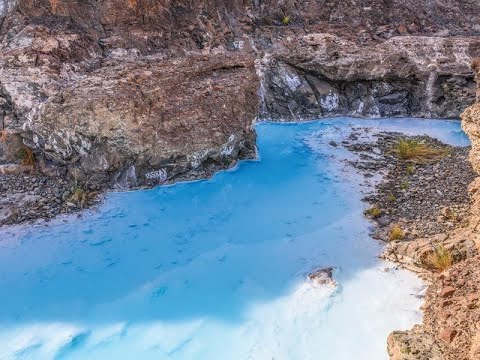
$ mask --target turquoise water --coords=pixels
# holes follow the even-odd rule
[[[342,149],[330,146],[329,141],[346,139],[354,126],[370,127],[371,131],[390,130],[435,136],[454,145],[468,145],[468,140],[456,121],[406,119],[364,120],[341,118],[313,122],[289,124],[265,123],[257,125],[259,160],[241,162],[234,170],[217,173],[213,179],[161,187],[152,190],[109,194],[97,211],[89,212],[81,219],[71,216],[46,224],[0,230],[0,359],[353,359],[386,359],[385,340],[390,331],[410,327],[421,319],[418,309],[422,301],[415,296],[423,285],[416,277],[405,271],[382,271],[388,264],[375,258],[383,246],[369,237],[370,225],[362,216],[361,192],[367,190],[364,180],[344,160],[353,156]],[[336,289],[314,286],[305,279],[308,272],[320,266],[335,266]]]

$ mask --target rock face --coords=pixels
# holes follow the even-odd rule
[[[309,274],[308,273],[308,278],[313,285],[316,286],[328,286],[332,288],[336,288],[338,284],[335,280],[333,275],[334,271],[334,267],[326,267],[324,268],[320,268],[315,270]]]
[[[112,60],[99,69],[63,88],[61,92],[45,102],[39,113],[23,125],[32,134],[27,143],[40,150],[48,159],[60,164],[69,164],[71,172],[79,179],[100,181],[107,180],[110,174],[117,174],[114,180],[122,186],[128,185],[136,186],[139,178],[152,184],[172,179],[189,171],[203,171],[211,163],[228,166],[234,159],[250,157],[254,154],[255,140],[252,125],[257,102],[256,89],[257,82],[252,61],[244,56],[202,56],[162,61],[155,57]]]
[[[480,52],[479,2],[475,0],[391,0],[370,0],[361,6],[354,0],[313,1],[279,0],[199,0],[86,0],[82,1],[52,0],[0,0],[0,130],[12,139],[8,148],[1,142],[0,163],[11,161],[24,144],[33,149],[42,172],[54,166],[84,182],[133,187],[208,175],[217,169],[231,166],[236,160],[254,156],[255,133],[252,124],[257,117],[278,120],[295,120],[337,115],[370,116],[408,116],[455,117],[474,101],[473,71],[466,65]]]
[[[473,103],[475,98],[475,84],[473,75],[469,65],[473,57],[480,53],[480,39],[473,40],[469,38],[441,38],[410,36],[394,37],[384,42],[366,47],[329,34],[310,34],[286,43],[269,65],[266,77],[264,116],[283,119],[299,119],[341,115],[368,117],[384,117],[403,116],[453,118],[458,116],[467,104]]]
[[[462,115],[462,125],[464,130],[468,135],[472,143],[472,150],[470,153],[470,160],[475,170],[480,174],[480,58],[474,60],[472,67],[477,73],[477,80],[479,84],[477,91],[477,102],[466,110]]]
[[[208,51],[202,37],[209,25],[207,20],[198,19],[194,9],[159,0],[153,8],[136,1],[77,2],[63,1],[24,1],[4,3],[0,59],[0,128],[7,132],[20,134],[24,143],[35,151],[39,164],[53,164],[67,169],[80,182],[103,183],[125,187],[157,184],[187,176],[205,177],[217,169],[231,166],[237,159],[252,157],[255,153],[255,135],[252,125],[258,106],[257,90],[259,86],[253,57],[246,51]],[[215,32],[215,39],[221,42],[225,34]],[[182,29],[183,20],[195,24]],[[203,26],[197,37],[195,26]],[[191,38],[181,40],[186,31]]]

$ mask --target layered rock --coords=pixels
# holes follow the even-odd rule
[[[0,0],[0,128],[18,148],[19,138],[35,152],[39,169],[46,173],[68,173],[82,181],[124,186],[152,185],[185,177],[209,176],[216,169],[231,166],[236,160],[254,155],[254,131],[251,125],[257,116],[277,120],[296,120],[334,115],[455,117],[474,100],[473,73],[466,64],[479,53],[479,3],[474,0],[438,1],[422,0],[371,0],[361,6],[355,1],[205,0],[108,0],[104,1],[30,0]],[[13,161],[15,149],[1,145],[0,162]]]
[[[140,14],[132,13],[135,4],[127,3],[114,9],[116,2],[105,2],[99,6],[100,14],[95,11],[95,3],[46,2],[40,7],[38,2],[20,1],[16,12],[4,20],[0,75],[1,127],[10,133],[19,133],[27,146],[35,150],[40,170],[46,170],[52,164],[68,172],[83,183],[99,183],[129,187],[156,184],[175,180],[183,176],[207,177],[216,169],[230,166],[238,159],[252,157],[255,153],[255,136],[252,125],[257,109],[258,99],[257,95],[258,83],[253,57],[246,51],[230,51],[185,53],[188,49],[196,47],[194,35],[189,43],[182,43],[183,56],[174,55],[174,45],[168,48],[168,53],[154,53],[157,48],[148,48],[151,40],[146,34],[124,35],[134,27],[130,23],[132,14],[138,23]],[[171,30],[183,19],[182,12],[178,8],[179,14],[174,20],[168,18],[168,11],[159,12],[167,18],[156,18],[160,25],[163,19]],[[119,34],[110,36],[107,28],[114,25],[119,28]],[[168,43],[170,38],[166,37],[161,39]],[[123,37],[128,37],[128,44],[123,41]],[[141,28],[149,27],[140,23]]]
[[[64,87],[60,92],[49,98],[31,119],[24,123],[24,129],[28,131],[27,144],[42,151],[46,158],[58,164],[67,164],[76,178],[93,181],[107,180],[111,174],[117,174],[115,180],[122,185],[138,185],[138,178],[145,179],[142,183],[156,183],[173,179],[190,171],[206,171],[211,163],[228,166],[235,159],[254,156],[255,140],[252,125],[257,103],[256,88],[257,83],[252,60],[233,54],[229,56],[202,56],[159,61],[157,57],[135,58],[107,61],[101,69],[96,70]]]
[[[479,83],[477,90],[477,102],[466,110],[462,115],[462,126],[464,130],[468,135],[471,141],[472,145],[472,150],[470,153],[470,160],[475,170],[480,173],[480,77],[480,58],[475,60],[474,61],[472,67],[477,73],[477,80]]]
[[[327,34],[309,34],[299,38],[293,38],[282,47],[268,64],[265,81],[265,116],[277,119],[301,119],[328,116],[345,115],[367,117],[379,117],[406,116],[440,118],[456,118],[466,107],[475,101],[475,86],[474,77],[469,65],[473,57],[480,55],[480,39],[464,38],[449,38],[408,36],[394,37],[384,42],[365,47],[351,41]]]

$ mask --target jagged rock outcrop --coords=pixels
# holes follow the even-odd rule
[[[141,15],[132,11],[138,6],[133,2],[104,2],[96,6],[96,2],[71,3],[66,1],[44,2],[19,1],[12,15],[4,19],[0,74],[0,93],[3,103],[2,128],[21,135],[25,144],[36,151],[40,171],[51,163],[63,168],[81,182],[114,184],[126,187],[156,184],[174,180],[185,175],[203,177],[208,176],[216,169],[231,166],[237,159],[252,157],[255,153],[255,135],[252,125],[258,106],[257,90],[259,86],[253,57],[245,51],[196,52],[189,54],[184,53],[196,47],[194,35],[190,43],[178,41],[184,56],[161,53],[157,45],[167,46],[168,52],[175,53],[175,45],[170,46],[168,35],[150,46],[151,39],[145,34],[127,34],[129,30],[151,27],[142,23],[135,27],[129,22],[140,21]],[[160,9],[162,2],[158,2],[158,26],[167,24],[171,31],[185,17],[180,9],[176,15]],[[119,28],[107,30],[111,25]]]
[[[46,173],[67,172],[82,181],[124,186],[152,185],[185,177],[207,176],[217,169],[231,166],[237,159],[253,156],[255,134],[251,125],[256,117],[285,120],[337,115],[370,116],[416,116],[455,117],[473,101],[473,73],[466,64],[479,53],[479,3],[475,0],[437,1],[425,0],[370,0],[361,5],[353,0],[287,0],[200,0],[108,0],[104,1],[30,0],[0,0],[0,128],[18,148],[19,138],[35,152],[39,169]],[[11,161],[16,147],[1,145],[0,162]]]

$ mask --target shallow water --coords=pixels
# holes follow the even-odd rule
[[[391,330],[409,328],[421,319],[417,294],[423,285],[414,275],[404,271],[383,271],[390,265],[375,258],[383,246],[369,237],[370,225],[362,216],[361,192],[367,190],[361,177],[342,160],[353,155],[327,144],[333,140],[340,142],[355,126],[370,127],[372,131],[389,130],[431,135],[455,145],[468,145],[468,140],[455,121],[406,119],[364,120],[340,118],[297,124],[262,123],[257,126],[260,161],[242,161],[235,170],[218,173],[213,179],[161,187],[152,190],[110,194],[98,211],[87,213],[82,220],[72,217],[45,225],[0,230],[0,359],[330,359],[386,359],[386,337]],[[308,272],[320,266],[334,266],[338,288],[314,287],[305,279]]]

